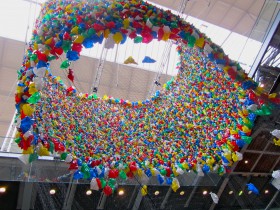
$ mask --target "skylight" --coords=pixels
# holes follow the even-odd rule
[[[231,59],[239,61],[242,67],[248,72],[261,46],[260,42],[250,39],[246,37],[206,22],[190,16],[184,15],[182,17],[192,24],[201,31],[205,33],[209,37],[217,44],[221,46]],[[39,14],[43,0],[10,0],[3,2],[0,8],[0,24],[2,28],[0,31],[0,36],[21,41],[25,41],[25,37],[29,41],[31,37],[34,24],[36,19]],[[163,51],[165,44],[164,42],[160,42],[154,41],[148,45],[142,44],[134,44],[132,40],[128,40],[124,45],[119,45],[118,52],[116,47],[108,52],[106,60],[122,64],[127,57],[132,56],[139,65],[135,67],[147,69],[153,71],[157,71],[158,64],[160,61],[161,54],[159,52]],[[176,64],[178,61],[178,57],[174,46],[172,46],[168,71],[164,70],[163,73],[167,73],[171,75],[177,75]],[[99,58],[103,46],[98,44],[92,49],[88,50],[84,50],[82,54],[91,57]],[[157,62],[153,64],[143,64],[142,60],[146,55],[156,60]]]

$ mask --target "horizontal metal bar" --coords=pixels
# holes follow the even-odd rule
[[[279,152],[275,152],[263,151],[251,150],[247,150],[244,152],[248,153],[246,152],[251,153],[259,154],[268,155],[272,155],[279,156],[280,154]]]
[[[241,172],[236,171],[229,173],[232,175],[236,175],[251,176],[271,176],[271,173],[256,172]]]
[[[1,157],[8,158],[18,158],[23,155],[19,153],[10,153],[0,152],[0,159]],[[54,157],[52,156],[39,156],[38,159],[41,160],[54,160]]]

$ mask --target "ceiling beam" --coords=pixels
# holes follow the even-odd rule
[[[170,186],[169,188],[164,198],[164,199],[161,204],[160,209],[165,209],[165,206],[171,194],[172,190],[172,189]]]
[[[189,196],[187,201],[186,202],[184,206],[184,208],[188,208],[191,201],[197,189],[197,185],[196,187],[195,185],[191,192]]]
[[[270,140],[269,140],[266,145],[264,149],[263,150],[263,151],[250,150],[246,150],[246,152],[248,152],[260,154],[252,167],[251,166],[250,172],[253,172],[255,168],[258,164],[263,155],[263,154],[267,154],[270,153],[265,151],[271,143]],[[279,154],[280,153],[277,153],[277,157]]]
[[[128,204],[127,209],[131,209],[132,204],[135,198],[136,194],[139,189],[138,190],[138,186],[135,186],[132,194],[130,198],[130,200]]]
[[[271,88],[269,92],[269,94],[273,93],[274,92],[278,89],[280,82],[280,73],[279,73],[275,81],[274,82],[274,83]]]
[[[271,176],[271,173],[256,172],[231,172],[231,175],[235,175],[250,176]]]
[[[234,185],[230,182],[228,182],[229,189],[230,188],[233,192],[235,197],[239,205],[243,210],[244,208],[245,210],[246,206],[242,198],[239,196],[238,195],[239,192],[235,189]]]
[[[230,175],[235,173],[234,170],[236,167],[238,163],[239,162],[235,162],[232,167],[232,172],[226,176],[226,177],[220,187],[218,191],[217,195],[219,198],[222,194],[227,184],[228,184],[229,178]],[[255,128],[255,130],[252,135],[251,135],[253,139],[257,136],[263,131],[267,129],[261,127],[261,128],[259,127],[257,128]],[[241,152],[243,155],[246,150],[248,146],[248,144],[247,144],[241,149],[240,154]],[[216,204],[216,203],[213,202],[209,209],[209,210],[213,210],[215,208]],[[237,173],[239,173],[238,171]]]
[[[31,207],[32,194],[33,184],[33,182],[26,182],[25,181],[24,186],[22,201],[22,205],[21,209],[24,210],[29,210]]]
[[[275,161],[270,171],[270,173],[272,173],[275,167],[276,167],[280,160],[280,156],[279,155],[276,161]]]
[[[53,200],[52,196],[50,196],[49,191],[50,188],[49,183],[38,183],[37,185],[39,193],[38,194],[38,198],[41,205],[40,207],[41,209],[39,210],[43,210],[56,209],[56,207]],[[47,185],[49,186],[46,186]]]
[[[200,176],[196,176],[193,182],[194,189],[193,187],[191,194],[190,192],[190,196],[189,196],[187,201],[186,202],[184,206],[184,208],[187,208],[189,205],[196,191],[198,186],[197,185],[200,181],[202,177]]]
[[[99,210],[103,210],[106,202],[107,196],[103,193],[105,192],[102,192],[100,198],[96,209]]]
[[[148,177],[144,176],[145,177],[147,177],[140,180],[142,181],[140,181],[138,180],[138,176],[135,176],[135,180],[137,181],[139,185],[138,186],[140,187],[137,187],[138,193],[135,199],[134,204],[132,208],[132,210],[138,210],[139,208],[143,197],[141,192],[141,188],[145,185],[147,185],[149,181],[150,181]],[[145,195],[148,196],[150,198],[149,194]]]
[[[77,184],[75,183],[73,183],[73,174],[70,180],[70,183],[69,183],[67,191],[63,205],[62,210],[71,210],[72,205],[74,198],[77,186]]]
[[[217,195],[220,199],[220,195],[221,196],[229,181],[229,176],[227,176],[222,183],[220,187],[218,193],[217,191]],[[209,209],[210,210],[214,210],[214,209],[216,205],[214,202],[213,202]]]
[[[271,206],[277,197],[279,193],[279,190],[277,190],[274,195],[273,197],[268,204],[265,209],[265,210],[269,210]]]
[[[139,186],[139,188],[137,189],[139,189],[138,193],[134,202],[134,204],[132,208],[132,210],[138,210],[143,197],[141,193],[141,186]]]

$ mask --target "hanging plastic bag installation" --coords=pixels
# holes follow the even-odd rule
[[[15,141],[25,154],[30,154],[29,162],[41,155],[61,154],[61,159],[69,163],[69,170],[73,170],[75,179],[88,179],[94,181],[94,189],[106,189],[106,194],[111,194],[116,184],[115,178],[126,179],[135,176],[156,176],[160,178],[160,183],[176,184],[175,177],[190,170],[204,174],[214,170],[221,175],[229,171],[233,162],[240,160],[238,150],[252,140],[250,136],[256,115],[270,115],[274,103],[279,104],[279,96],[274,94],[269,96],[262,93],[262,89],[244,73],[239,64],[229,59],[220,48],[191,25],[168,11],[162,10],[146,2],[132,1],[119,2],[96,1],[69,1],[49,1],[44,4],[35,28],[18,76],[19,80],[15,97],[18,121],[20,121]],[[143,101],[133,102],[123,99],[117,99],[106,96],[100,98],[95,94],[79,94],[74,87],[67,87],[60,78],[52,74],[48,63],[54,59],[59,59],[61,54],[65,53],[67,59],[61,62],[61,71],[65,71],[74,80],[73,70],[69,69],[71,63],[79,59],[82,48],[90,48],[111,36],[116,44],[124,42],[128,38],[134,39],[135,43],[149,43],[154,39],[161,41],[171,40],[178,45],[177,49],[181,61],[178,65],[179,74],[163,85],[162,91],[157,91],[153,97]]]

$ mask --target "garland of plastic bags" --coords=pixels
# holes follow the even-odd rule
[[[221,175],[230,171],[230,166],[243,157],[238,151],[245,145],[251,142],[250,134],[257,115],[270,115],[273,107],[280,103],[280,98],[275,94],[267,95],[262,93],[262,89],[242,70],[238,63],[231,60],[225,55],[222,49],[191,25],[170,12],[158,8],[146,2],[130,0],[126,1],[65,1],[48,1],[43,6],[21,67],[18,73],[18,84],[15,96],[18,122],[18,130],[15,141],[25,154],[29,154],[29,162],[36,160],[41,155],[60,154],[61,158],[70,164],[69,169],[74,171],[74,179],[86,179],[91,180],[92,189],[103,189],[109,196],[115,188],[117,178],[125,179],[136,175],[157,176],[160,184],[165,183],[170,184],[175,191],[179,188],[179,182],[175,177],[190,170],[202,175],[214,170]],[[78,94],[74,87],[67,87],[60,78],[52,75],[49,62],[55,59],[59,59],[61,54],[65,53],[67,59],[61,63],[61,69],[68,69],[72,62],[79,59],[82,48],[90,48],[106,39],[112,40],[117,44],[123,44],[127,38],[134,39],[135,43],[148,43],[155,39],[162,41],[172,40],[178,44],[177,50],[181,61],[178,65],[178,75],[163,85],[163,89],[149,99],[136,102],[105,96],[101,99],[95,94]]]

